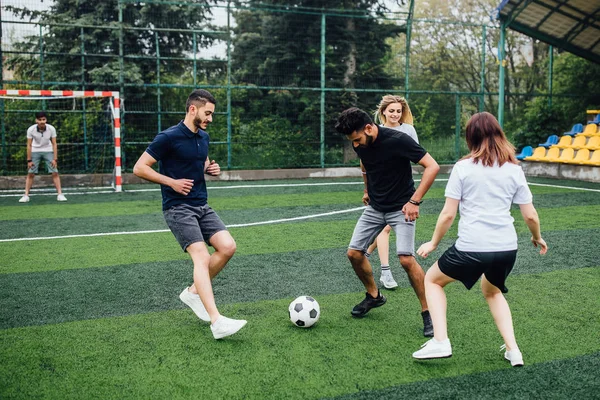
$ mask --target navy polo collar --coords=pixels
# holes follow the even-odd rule
[[[183,120],[182,119],[178,125],[178,127],[187,137],[191,138],[195,136],[197,134],[198,136],[202,136],[203,132],[205,135],[205,132],[201,129],[199,129],[197,133],[192,131],[184,124]]]

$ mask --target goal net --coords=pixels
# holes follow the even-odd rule
[[[113,174],[112,185],[117,192],[122,191],[120,133],[120,99],[119,92],[107,91],[29,90],[0,90],[0,128],[2,136],[1,148],[2,154],[0,175],[27,175],[27,142],[26,133],[28,128],[35,124],[35,112],[45,111],[47,115],[47,123],[55,127],[57,132],[58,160],[58,169],[61,174]],[[44,173],[47,166],[40,164],[40,174]]]

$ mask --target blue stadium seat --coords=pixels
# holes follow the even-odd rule
[[[600,124],[600,114],[596,114],[595,118],[591,121],[588,122],[588,124]]]
[[[548,148],[553,145],[558,143],[559,141],[559,139],[557,135],[550,135],[547,139],[545,143],[539,144],[539,146],[543,147]]]
[[[579,123],[574,125],[573,126],[569,132],[565,132],[564,135],[574,136],[575,135],[583,132],[583,124]]]
[[[522,160],[526,157],[533,155],[533,150],[532,146],[526,146],[522,149],[521,153],[516,155],[516,157],[518,160]]]

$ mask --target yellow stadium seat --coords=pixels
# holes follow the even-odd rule
[[[574,164],[585,164],[589,159],[589,150],[587,149],[580,149],[572,160],[568,161],[564,161],[565,163]]]
[[[558,162],[558,161],[560,154],[560,149],[558,148],[553,148],[549,149],[545,157],[540,158],[538,161],[549,162]]]
[[[558,143],[556,144],[551,146],[551,147],[555,147],[563,149],[563,148],[567,148],[571,146],[573,139],[571,136],[565,135],[563,136],[561,136]]]
[[[587,137],[585,136],[577,135],[570,146],[566,147],[568,148],[577,149],[585,147],[587,141]]]
[[[584,148],[584,149],[593,150],[600,150],[600,136],[592,136],[588,141]]]
[[[578,136],[581,135],[589,137],[590,136],[597,135],[598,133],[598,126],[595,124],[587,124],[585,127],[583,132],[578,135]]]
[[[563,150],[558,158],[549,158],[549,160],[547,161],[553,162],[568,163],[568,162],[573,160],[574,158],[574,150],[573,148],[569,148]]]
[[[595,150],[591,157],[587,162],[583,163],[585,165],[600,166],[600,150]]]
[[[535,149],[532,156],[526,157],[523,159],[526,161],[539,161],[546,156],[546,148],[541,146]]]

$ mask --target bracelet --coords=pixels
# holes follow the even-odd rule
[[[408,203],[418,206],[419,206],[423,203],[422,199],[421,201],[416,201],[412,199],[409,199]]]
[[[28,160],[26,161],[28,162],[32,162],[32,160],[30,159]]]

